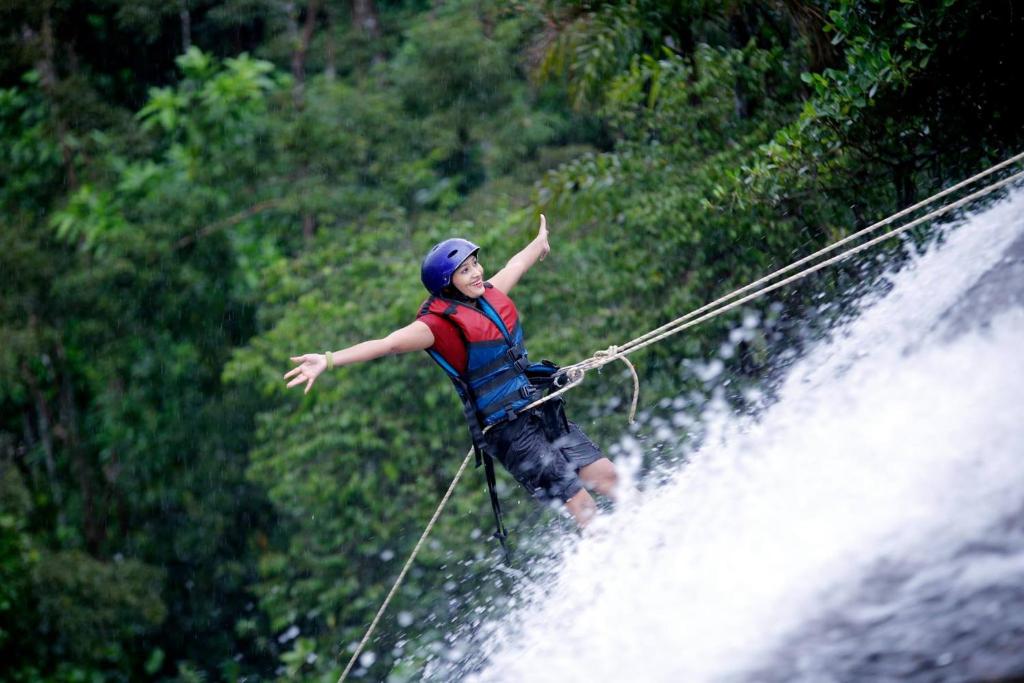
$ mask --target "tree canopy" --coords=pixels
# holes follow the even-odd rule
[[[515,290],[533,356],[568,362],[652,328],[1021,149],[1022,13],[1005,1],[750,0],[523,0],[501,4],[472,0],[144,1],[9,0],[0,5],[0,609],[0,658],[11,681],[336,679],[457,467],[468,442],[455,392],[425,357],[403,356],[334,371],[305,396],[283,386],[289,355],[338,349],[409,323],[423,298],[417,266],[430,244],[455,234],[473,238],[491,274],[531,239],[541,210],[552,226],[552,253]],[[695,415],[711,394],[744,406],[751,388],[769,390],[781,350],[797,347],[820,292],[838,298],[871,269],[863,264],[827,274],[650,350],[638,359],[645,390],[640,424],[628,433],[648,445],[696,438],[695,430],[668,423],[659,407],[684,405]],[[436,658],[453,624],[501,610],[506,577],[497,574],[483,477],[470,475],[445,514],[356,672],[369,680],[409,681]],[[615,456],[621,452],[624,379],[612,371],[573,393],[569,411]],[[537,521],[527,497],[505,476],[500,490],[527,557],[531,533],[560,533],[556,514]],[[726,369],[712,382],[692,370],[694,359],[726,358]]]

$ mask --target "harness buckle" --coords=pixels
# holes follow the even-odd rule
[[[524,353],[520,352],[519,346],[509,348],[506,352],[506,356],[513,366],[521,373],[525,373],[529,366],[529,362]]]

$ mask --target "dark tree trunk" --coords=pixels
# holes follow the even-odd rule
[[[33,401],[36,421],[36,435],[42,448],[45,474],[50,492],[57,515],[58,526],[65,526],[64,497],[56,462],[53,434],[53,417],[45,396],[36,378],[26,364],[22,362],[21,368],[22,376],[28,388]],[[31,447],[34,440],[31,434],[31,422],[26,420],[25,430],[27,443]]]
[[[353,25],[362,32],[367,41],[378,47],[381,34],[379,15],[373,0],[351,0],[351,17]],[[373,53],[372,64],[378,64],[383,62],[385,58],[384,54],[379,48]]]
[[[301,110],[304,105],[304,90],[306,59],[315,29],[320,4],[320,0],[310,0],[306,8],[305,19],[301,33],[298,33],[297,19],[293,20],[292,27],[297,38],[296,43],[296,48],[292,55],[292,73],[295,82],[293,92],[293,101],[297,110]],[[308,243],[315,235],[317,226],[315,216],[307,212],[302,215],[302,234]],[[309,171],[305,164],[299,174],[303,176]]]
[[[38,386],[33,382],[31,386],[31,390],[34,399],[37,422],[37,430],[41,444],[43,448],[44,464],[54,500],[57,505],[63,504],[59,481],[57,477],[52,430],[52,417],[46,400]]]
[[[821,8],[805,0],[782,0],[782,6],[791,19],[798,33],[806,39],[810,50],[809,69],[814,72],[819,72],[829,67],[833,67],[838,65],[843,53],[832,44],[830,36],[823,31],[826,20]]]
[[[736,47],[741,49],[745,47],[751,39],[752,35],[748,21],[742,6],[734,9],[730,17],[730,32]],[[751,98],[741,79],[737,78],[734,85],[734,113],[738,119],[747,119],[751,115],[752,107]]]
[[[325,24],[324,40],[325,52],[325,63],[324,76],[326,80],[333,81],[336,77],[337,72],[336,63],[336,54],[334,38],[334,15],[331,11],[330,3],[326,3],[323,9],[323,13]]]
[[[65,443],[69,453],[73,474],[77,480],[82,501],[83,521],[83,531],[88,551],[95,556],[99,556],[106,534],[101,512],[98,508],[98,494],[93,472],[79,437],[78,417],[74,391],[70,370],[62,362],[60,385],[60,398],[59,402]]]
[[[381,36],[379,16],[373,0],[352,0],[352,18],[353,24],[361,30],[367,38],[376,40]]]
[[[181,29],[182,53],[186,52],[192,46],[191,31],[191,18],[188,6],[188,0],[180,0],[179,16]]]
[[[688,90],[688,103],[695,107],[701,105],[701,98],[696,92],[695,84],[699,81],[699,73],[698,62],[696,58],[696,41],[691,27],[688,24],[679,34],[680,41],[679,50],[689,67]]]
[[[37,467],[28,461],[27,457],[21,459],[17,458],[18,453],[27,454],[35,448],[36,442],[36,437],[33,431],[32,422],[33,412],[31,406],[27,405],[23,409],[21,414],[22,428],[22,443],[11,447],[11,459],[20,462],[19,466],[24,472],[26,480],[33,489],[38,489],[48,484],[48,477],[40,474]]]
[[[894,169],[894,183],[899,203],[902,206],[909,206],[915,202],[917,195],[917,190],[914,175],[915,169],[912,163],[905,164],[901,163],[896,165]]]
[[[63,114],[58,92],[59,79],[56,66],[54,38],[51,15],[48,7],[43,15],[42,23],[39,34],[40,48],[40,56],[36,63],[36,69],[39,74],[42,89],[49,99],[55,128],[65,170],[65,182],[69,190],[74,190],[79,186],[74,164],[74,155],[68,140],[68,130]],[[33,38],[34,32],[26,28],[24,33],[27,38]]]
[[[317,223],[315,215],[311,213],[305,213],[303,216],[303,235],[306,240],[312,240],[316,233]]]
[[[293,96],[296,107],[301,108],[303,104],[304,87],[306,72],[306,60],[314,32],[319,8],[320,0],[310,0],[307,6],[305,20],[302,31],[298,36],[295,49],[292,54],[291,67],[293,77],[295,82]]]

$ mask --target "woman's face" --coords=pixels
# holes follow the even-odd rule
[[[484,294],[483,276],[484,272],[483,268],[479,263],[475,254],[469,257],[460,264],[452,276],[452,285],[464,295],[470,298],[478,298]]]

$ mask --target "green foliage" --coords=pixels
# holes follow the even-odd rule
[[[232,176],[227,163],[241,164],[258,157],[250,145],[266,113],[267,67],[241,57],[213,70],[204,68],[202,57],[190,52],[181,64],[192,76],[181,86],[188,108],[178,112],[173,130],[152,128],[160,143],[128,157],[119,141],[99,135],[94,139],[101,152],[92,181],[81,185],[62,208],[39,222],[8,223],[3,234],[40,264],[16,266],[28,277],[4,284],[15,288],[3,321],[18,341],[4,359],[4,375],[17,379],[6,406],[38,411],[38,431],[28,433],[26,467],[49,486],[36,486],[40,520],[55,517],[55,533],[39,529],[44,545],[55,545],[40,565],[40,576],[62,588],[38,603],[40,627],[51,646],[34,658],[41,671],[59,671],[68,662],[127,671],[166,666],[149,654],[126,645],[143,637],[161,642],[170,667],[199,641],[202,668],[234,655],[242,641],[231,636],[234,622],[252,600],[245,592],[255,570],[250,543],[268,515],[262,499],[243,480],[248,415],[245,396],[224,395],[218,377],[228,347],[247,334],[252,322],[232,293],[246,288],[236,285],[222,234],[203,241],[201,250],[184,249],[182,222],[203,225],[211,212],[245,192],[245,178]],[[78,548],[102,555],[139,558],[166,569],[166,576],[142,577],[139,561],[128,558],[114,567],[90,561]],[[80,599],[83,612],[63,610],[63,602],[86,590],[95,593],[113,613]],[[166,594],[166,617],[133,596],[143,581],[148,595]],[[38,324],[39,319],[59,326],[59,335]],[[49,222],[58,241],[46,240],[45,224]],[[154,591],[152,583],[166,583],[165,590]]]
[[[737,210],[732,199],[746,191],[737,170],[791,108],[787,102],[765,97],[755,117],[740,117],[733,103],[737,84],[761,84],[757,92],[772,92],[764,86],[783,59],[780,50],[764,51],[749,45],[743,50],[700,46],[689,61],[667,51],[660,58],[639,57],[613,81],[605,96],[604,114],[621,138],[613,152],[585,155],[547,175],[541,189],[541,199],[549,205],[548,214],[572,216],[588,238],[577,248],[586,254],[584,262],[616,264],[605,270],[580,269],[594,275],[580,288],[615,317],[614,327],[638,332],[688,310],[762,274],[773,260],[782,260],[798,246],[803,235],[789,228],[786,219],[754,206]],[[595,347],[600,341],[579,339],[572,346]],[[658,259],[648,265],[651,246],[657,245]],[[793,86],[774,90],[791,93]],[[573,296],[563,290],[558,296]]]
[[[116,560],[109,563],[99,562],[79,550],[41,555],[36,571],[39,629],[39,636],[47,639],[52,647],[71,660],[99,664],[120,662],[125,658],[121,649],[133,641],[151,634],[165,619],[166,609],[160,598],[160,588],[163,578],[159,570],[131,560]]]
[[[53,137],[46,109],[36,85],[38,79],[35,74],[28,74],[25,89],[15,88],[0,89],[0,178],[4,179],[0,187],[0,205],[5,211],[24,210],[37,210],[49,206],[49,191],[60,182],[60,154],[58,145]]]
[[[473,237],[491,274],[533,236],[540,209],[551,224],[553,252],[515,290],[533,356],[567,362],[634,336],[758,277],[1021,144],[1019,17],[1002,3],[754,2],[529,2],[509,9],[472,2],[377,3],[380,36],[349,21],[349,3],[327,2],[313,20],[308,55],[298,53],[309,4],[232,1],[170,9],[151,2],[10,7],[23,34],[4,34],[0,103],[0,553],[0,655],[15,680],[334,680],[393,581],[469,444],[448,380],[424,357],[393,358],[334,371],[305,396],[281,382],[291,354],[340,348],[409,323],[423,296],[417,282],[419,258],[431,243],[454,233]],[[368,679],[414,680],[452,629],[505,609],[482,476],[470,471],[399,593],[358,671]],[[838,271],[637,355],[643,386],[640,437],[664,441],[659,414],[714,394],[743,405],[749,387],[770,388],[774,348],[798,345],[813,292],[843,293],[853,273]],[[611,368],[572,393],[570,413],[614,455],[629,381]],[[514,528],[534,508],[504,475],[501,493]],[[719,353],[729,362],[717,385],[704,383],[691,366]],[[194,46],[181,54],[183,18],[190,20]],[[43,48],[44,19],[58,39],[50,55]],[[535,552],[526,533],[516,535],[524,562]],[[304,64],[301,98],[292,74]]]
[[[0,653],[11,653],[19,643],[21,634],[25,629],[24,620],[31,612],[30,596],[33,570],[38,561],[38,553],[33,550],[31,538],[28,532],[27,518],[31,510],[31,501],[19,474],[11,464],[0,461]]]
[[[823,28],[843,50],[846,67],[801,74],[811,91],[798,119],[779,130],[760,158],[744,171],[761,196],[779,205],[794,201],[815,201],[813,195],[836,194],[837,204],[874,207],[884,214],[913,202],[924,189],[978,169],[983,158],[1001,158],[1016,151],[1022,137],[1003,128],[1003,121],[1017,106],[990,97],[991,88],[1010,87],[1020,76],[1001,58],[990,60],[1005,45],[1003,35],[1015,23],[1008,10],[983,3],[948,0],[926,8],[916,3],[881,3],[846,0],[829,4],[828,21]],[[984,78],[978,78],[980,63],[985,63]]]
[[[448,112],[466,122],[506,104],[514,70],[508,46],[484,34],[480,18],[456,5],[456,9],[447,9],[437,19],[420,23],[407,32],[406,39],[391,65],[395,85],[410,108],[410,112],[420,118],[438,112]]]
[[[522,48],[535,22],[513,15],[505,18],[491,30],[485,24],[497,20],[492,16],[478,13],[471,3],[452,3],[431,20],[421,22],[407,32],[405,41],[386,72],[406,108],[404,116],[418,122],[433,134],[431,155],[444,175],[444,186],[463,195],[480,184],[490,173],[507,171],[518,160],[533,155],[537,149],[568,128],[565,113],[537,107],[518,68],[516,51]],[[452,209],[456,202],[438,204],[427,201],[429,208]]]
[[[565,73],[569,81],[569,92],[575,106],[581,108],[589,102],[600,101],[605,84],[630,64],[630,59],[637,56],[645,42],[645,32],[653,28],[657,23],[642,21],[642,10],[638,2],[606,3],[591,13],[585,13],[570,24],[569,28],[561,33],[545,56],[540,69],[543,78]]]
[[[252,144],[261,130],[259,126],[253,126],[253,119],[266,111],[266,94],[288,83],[283,77],[272,78],[274,67],[269,62],[253,59],[245,54],[225,60],[221,69],[210,56],[193,46],[176,60],[184,78],[176,88],[155,88],[151,90],[148,103],[138,114],[144,130],[150,130],[157,127],[180,138],[182,143],[199,153],[201,146],[211,138],[228,138],[237,146]]]
[[[9,672],[14,680],[38,680],[38,667],[44,664],[41,654],[48,649],[74,665],[59,668],[53,680],[82,680],[96,678],[107,680],[131,680],[131,652],[162,623],[166,615],[166,608],[160,597],[163,572],[136,561],[119,559],[109,562],[99,561],[79,551],[51,552],[37,548],[28,532],[32,503],[17,471],[7,462],[0,465],[0,580],[0,652],[12,667]]]

